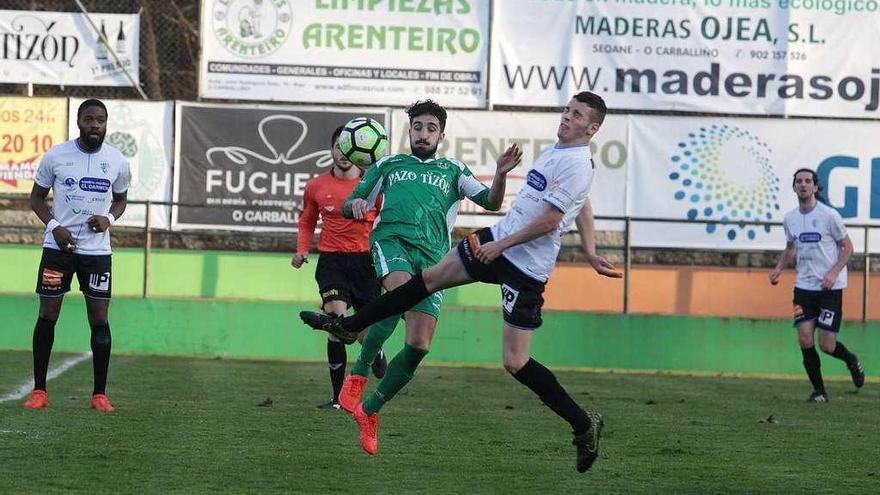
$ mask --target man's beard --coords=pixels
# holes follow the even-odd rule
[[[99,134],[98,137],[95,137],[90,134],[82,133],[80,139],[84,145],[90,149],[95,149],[99,148],[102,144],[105,138],[105,134]]]
[[[412,154],[419,158],[423,160],[431,157],[435,154],[438,147],[437,145],[429,148],[416,148],[416,146],[411,143],[411,148]]]

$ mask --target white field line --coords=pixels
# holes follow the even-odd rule
[[[91,351],[81,355],[70,358],[62,362],[55,367],[48,371],[47,377],[47,381],[51,380],[59,376],[71,368],[91,357]],[[0,397],[0,403],[4,403],[10,401],[20,400],[30,393],[33,389],[34,383],[33,378],[13,391]]]

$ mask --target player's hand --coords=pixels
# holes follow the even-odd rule
[[[588,255],[588,260],[591,265],[598,274],[611,278],[623,278],[623,273],[616,270],[613,264],[605,258],[599,255]]]
[[[521,163],[522,155],[522,151],[517,144],[513,144],[500,155],[496,161],[496,174],[505,175]]]
[[[62,251],[69,252],[73,252],[76,247],[75,241],[70,231],[60,225],[51,232],[56,243]]]
[[[475,252],[476,257],[482,264],[489,264],[500,256],[504,249],[500,242],[496,241],[492,241],[480,245]]]
[[[308,263],[308,253],[295,253],[291,260],[291,265],[295,268],[300,268],[304,263]]]
[[[367,201],[360,198],[358,198],[351,201],[350,204],[353,216],[355,219],[360,220],[365,219],[368,211],[372,209]]]
[[[781,270],[777,269],[774,269],[769,275],[769,279],[771,284],[776,286],[779,282],[781,274]]]
[[[822,290],[831,290],[833,287],[838,277],[839,272],[833,269],[824,276],[820,285]]]
[[[107,217],[99,215],[93,215],[86,222],[90,230],[96,233],[104,232],[109,229],[110,225],[109,219]]]

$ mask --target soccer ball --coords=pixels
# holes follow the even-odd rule
[[[338,139],[337,144],[343,155],[350,161],[359,167],[368,168],[383,156],[388,143],[387,133],[383,126],[376,120],[364,117],[358,117],[348,122],[344,127]]]

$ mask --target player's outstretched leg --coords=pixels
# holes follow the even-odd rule
[[[846,364],[851,376],[852,382],[856,388],[861,388],[864,384],[865,377],[864,372],[864,368],[858,359],[856,355],[852,353],[845,347],[843,343],[835,340],[832,352],[824,351],[829,355],[841,360]]]
[[[339,406],[347,412],[353,413],[360,402],[362,394],[367,382],[367,376],[371,367],[375,376],[380,379],[384,377],[387,369],[387,361],[381,348],[394,331],[401,316],[397,315],[385,319],[369,327],[363,342],[361,351],[351,370],[351,375],[346,377],[339,395]]]
[[[560,384],[553,373],[536,360],[530,358],[519,370],[514,370],[505,363],[507,370],[512,373],[513,377],[534,392],[541,400],[547,406],[570,424],[574,437],[573,443],[576,447],[577,452],[576,461],[576,468],[578,472],[586,472],[593,464],[598,457],[600,436],[604,423],[602,416],[596,412],[587,412],[577,405],[571,397]]]

